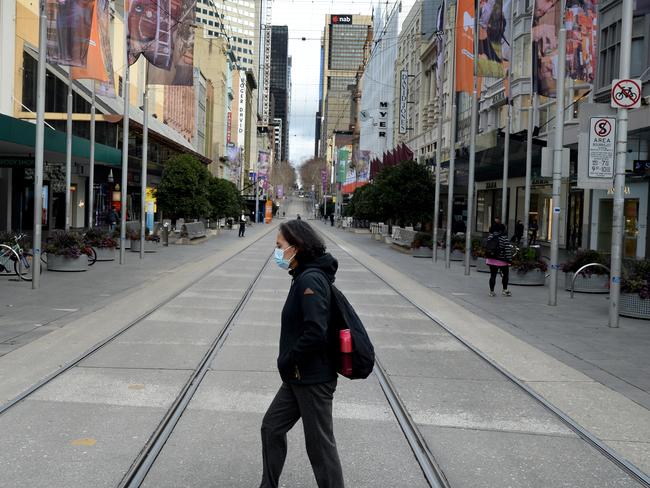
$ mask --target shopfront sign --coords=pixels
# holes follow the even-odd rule
[[[353,16],[351,15],[332,15],[331,19],[331,23],[334,24],[352,24],[353,22]]]
[[[238,107],[238,141],[239,145],[244,145],[244,139],[246,120],[246,98],[247,94],[246,89],[246,74],[242,69],[240,72],[239,86]]]
[[[638,176],[650,176],[650,160],[633,160],[633,173]]]
[[[399,121],[399,134],[407,134],[408,114],[408,70],[402,70],[400,76],[400,98]]]
[[[612,117],[591,117],[590,121],[589,142],[588,169],[588,174],[589,178],[604,178],[611,179],[614,175],[616,135],[616,119]]]
[[[388,101],[380,101],[379,112],[378,127],[379,125],[379,137],[387,137],[387,128],[388,106]]]

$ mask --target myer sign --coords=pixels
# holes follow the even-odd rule
[[[408,70],[402,70],[400,74],[400,100],[399,123],[399,134],[407,134],[408,114]]]

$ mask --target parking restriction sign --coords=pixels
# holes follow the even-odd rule
[[[616,119],[612,117],[591,117],[590,122],[589,143],[588,176],[591,178],[613,178],[614,174],[616,123]]]
[[[611,96],[611,106],[614,108],[623,108],[630,109],[639,108],[641,105],[641,80],[635,79],[614,79],[612,83]]]

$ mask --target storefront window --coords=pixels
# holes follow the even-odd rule
[[[488,232],[494,218],[500,215],[502,203],[502,189],[492,189],[490,190],[483,190],[477,191],[476,232]]]

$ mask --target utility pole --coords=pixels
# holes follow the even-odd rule
[[[627,155],[628,109],[619,107],[617,112],[616,153],[616,159],[613,202],[613,214],[611,260],[611,273],[609,311],[609,327],[617,328],[619,324],[619,306],[623,250],[622,246],[624,227],[624,206],[625,170]],[[621,51],[619,73],[619,79],[628,79],[630,75],[630,65],[631,41],[633,17],[633,0],[623,0],[622,7]]]
[[[501,222],[508,227],[508,220],[507,216],[508,210],[508,188],[509,168],[510,146],[511,119],[512,117],[512,102],[511,98],[512,90],[512,70],[514,65],[514,61],[513,57],[514,53],[513,44],[514,29],[513,22],[513,6],[514,0],[510,0],[509,15],[508,25],[510,30],[508,42],[510,47],[508,74],[506,79],[507,89],[507,94],[506,98],[507,104],[507,112],[506,129],[504,141],[504,155],[502,189]],[[478,9],[477,11],[477,19],[478,17]]]
[[[563,157],[565,88],[566,58],[566,30],[564,24],[564,1],[561,1],[561,9],[558,52],[558,70],[556,94],[556,120],[554,138],[554,152],[552,176],[552,203],[551,248],[551,263],[549,297],[549,306],[557,306],[557,292],[559,264],[559,245],[561,201],[561,184]]]
[[[72,105],[73,99],[72,84],[71,67],[68,67],[68,79],[67,102],[66,136],[66,150],[65,173],[65,184],[66,188],[65,203],[65,219],[64,228],[66,232],[70,230],[72,209],[71,208],[71,163],[72,141]]]
[[[88,204],[89,206],[88,212],[89,218],[89,227],[91,228],[95,225],[94,218],[94,196],[95,152],[95,137],[96,119],[95,80],[91,80],[92,88],[91,110],[90,115],[90,137],[89,186]]]
[[[440,206],[440,179],[442,155],[442,149],[443,131],[442,126],[444,118],[443,109],[443,92],[442,73],[436,81],[438,96],[438,118],[437,116],[438,139],[436,145],[435,187],[434,198],[433,231],[433,237],[432,241],[433,247],[433,263],[437,262],[438,256],[438,221]],[[438,44],[439,48],[446,49],[447,45],[447,39],[443,30]],[[440,72],[442,66],[437,66],[436,75]],[[440,59],[440,53],[438,53],[438,59]]]
[[[477,132],[479,95],[478,90],[478,67],[479,9],[479,0],[476,0],[475,5],[474,23],[473,48],[473,93],[471,111],[470,146],[467,197],[467,222],[465,236],[465,253],[464,262],[465,268],[464,275],[470,276],[471,244],[471,238],[473,223],[473,209],[474,203],[476,138]]]
[[[35,142],[34,205],[33,241],[32,245],[33,251],[33,258],[32,289],[38,289],[40,285],[41,259],[42,212],[43,202],[42,197],[43,181],[44,135],[45,92],[47,19],[46,0],[39,0],[39,37],[37,83],[37,88]]]
[[[530,86],[530,92],[531,106],[528,113],[529,115],[527,137],[526,160],[524,208],[524,233],[523,237],[524,241],[524,248],[527,248],[529,244],[529,239],[528,235],[529,231],[531,188],[532,156],[533,136],[534,126],[537,113],[537,96],[534,92],[532,76],[531,75]]]
[[[142,152],[141,175],[141,205],[140,240],[140,259],[144,259],[146,226],[146,199],[147,177],[148,153],[148,85],[147,72],[148,70],[145,63],[144,85],[143,108],[143,133]]]

